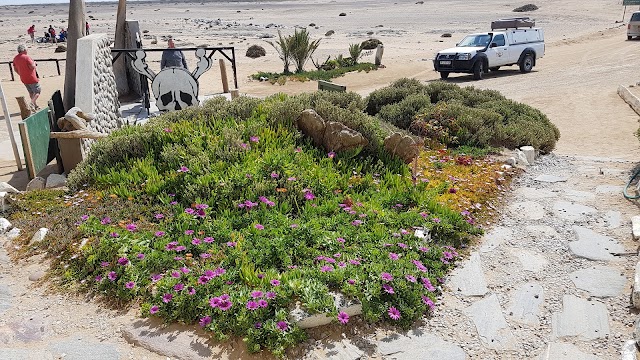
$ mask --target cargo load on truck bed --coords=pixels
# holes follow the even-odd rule
[[[527,17],[521,17],[519,18],[499,19],[491,22],[491,30],[502,29],[511,29],[515,28],[515,29],[528,27],[529,28],[533,28],[536,22]]]

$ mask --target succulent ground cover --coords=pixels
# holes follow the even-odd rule
[[[414,164],[407,165],[375,146],[355,152],[335,153],[318,149],[296,129],[294,120],[301,108],[316,107],[326,116],[340,118],[373,141],[396,127],[362,112],[368,104],[355,94],[317,94],[292,97],[280,95],[264,100],[242,98],[231,102],[215,100],[202,107],[164,115],[143,126],[125,127],[95,145],[87,161],[69,176],[71,192],[50,191],[27,193],[14,200],[13,222],[28,234],[45,225],[53,232],[42,243],[27,245],[28,238],[18,240],[24,255],[46,250],[53,258],[53,272],[60,285],[104,296],[117,306],[139,305],[142,316],[159,317],[165,321],[200,325],[217,338],[242,337],[251,351],[267,349],[279,356],[306,336],[288,314],[298,304],[309,313],[329,313],[339,323],[349,323],[349,315],[336,308],[331,294],[336,292],[361,303],[366,322],[388,322],[405,328],[434,308],[443,278],[456,261],[459,249],[482,230],[476,224],[511,177],[489,158],[468,155],[485,150],[463,149],[451,151],[432,143],[432,150],[425,149]]]

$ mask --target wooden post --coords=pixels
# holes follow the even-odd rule
[[[15,159],[18,169],[18,170],[22,170],[22,164],[18,150],[12,127],[11,119],[6,100],[3,90],[1,82],[0,83],[0,101],[1,101],[5,119],[7,126],[7,128],[11,142]]]
[[[116,17],[116,22],[115,35],[114,48],[118,49],[122,49],[126,48],[127,35],[126,28],[126,0],[119,0]],[[120,96],[129,94],[130,90],[128,81],[126,65],[127,56],[120,56],[113,64],[113,68],[118,95]]]
[[[231,99],[234,99],[239,97],[239,90],[237,89],[235,89],[230,91],[231,97]]]
[[[15,80],[14,73],[13,69],[12,64],[10,61],[8,64],[10,72],[11,77],[11,81],[14,81]]]
[[[383,54],[384,50],[384,46],[381,44],[380,43],[377,47],[375,58],[375,63],[373,63],[377,66],[379,66],[381,65],[381,61]]]
[[[59,60],[56,59],[55,62],[56,62],[57,72],[60,77],[61,74],[59,63]]]
[[[85,4],[84,0],[70,0],[69,5],[69,12],[67,46],[65,70],[64,93],[63,103],[66,111],[75,105],[76,70],[77,40],[86,35],[85,16]]]
[[[28,105],[24,96],[19,96],[21,97],[16,97],[17,102],[20,109],[21,117],[23,120],[30,116],[31,114],[30,106]]]
[[[226,65],[223,59],[219,59],[220,70],[223,89],[223,93],[229,93],[229,87],[226,69]]]

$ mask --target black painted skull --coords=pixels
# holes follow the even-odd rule
[[[154,78],[151,86],[156,100],[156,105],[160,111],[165,111],[180,110],[190,106],[198,105],[198,83],[188,71],[179,67],[168,67],[159,72]]]

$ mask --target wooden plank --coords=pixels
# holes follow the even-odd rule
[[[318,90],[345,92],[346,90],[346,86],[342,85],[335,84],[327,81],[319,80],[318,83]]]
[[[48,160],[50,137],[49,109],[47,108],[39,111],[29,117],[18,124],[19,126],[28,174],[30,179],[34,178],[38,172],[45,168],[48,164]]]

